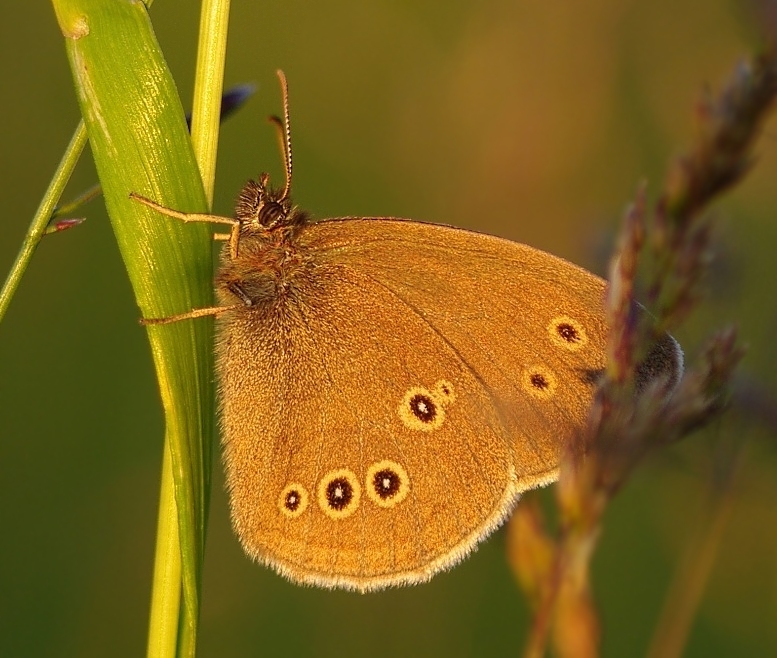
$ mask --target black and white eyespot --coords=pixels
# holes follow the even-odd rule
[[[434,387],[433,394],[446,406],[456,401],[456,396],[454,387],[452,383],[446,380],[439,380]]]
[[[365,480],[365,489],[369,498],[380,507],[390,508],[405,500],[410,489],[410,482],[406,471],[399,463],[389,460],[382,460],[370,466],[367,472]]]
[[[588,337],[585,329],[580,322],[568,316],[557,316],[551,320],[548,326],[548,332],[551,342],[558,347],[570,351],[576,351],[584,347],[588,342]]]
[[[439,380],[431,390],[421,386],[412,386],[404,395],[398,409],[398,414],[403,424],[411,430],[430,431],[441,427],[445,419],[445,411],[444,407],[455,402],[456,397],[453,384],[446,380]]]
[[[556,392],[558,384],[558,380],[555,374],[549,369],[540,365],[534,365],[524,369],[522,374],[521,383],[524,390],[535,398],[542,399],[548,399],[554,396]]]
[[[340,469],[328,472],[318,484],[317,498],[319,506],[326,515],[333,519],[342,519],[351,515],[359,506],[361,495],[361,487],[354,473],[347,469]]]
[[[443,423],[445,416],[445,412],[439,398],[431,391],[422,387],[412,387],[405,394],[398,408],[399,417],[405,426],[413,430],[429,431],[439,428]]]
[[[301,515],[306,509],[309,502],[309,496],[307,491],[301,484],[295,483],[291,483],[284,488],[279,497],[278,504],[280,511],[289,518],[295,518]]]

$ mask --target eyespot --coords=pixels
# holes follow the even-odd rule
[[[352,514],[359,507],[361,492],[361,488],[354,473],[347,469],[338,469],[330,472],[323,477],[318,486],[318,503],[323,512],[332,519],[342,519]]]
[[[552,319],[548,326],[548,331],[552,344],[572,352],[580,349],[586,345],[588,341],[587,333],[581,323],[568,316],[559,316]]]
[[[301,485],[297,483],[293,483],[286,486],[281,493],[278,500],[278,505],[281,512],[286,516],[290,518],[295,518],[301,515],[307,508],[309,501],[309,496],[307,490]]]
[[[524,369],[521,381],[522,386],[526,392],[535,397],[541,399],[547,399],[554,396],[557,388],[558,380],[554,373],[546,367],[537,365]]]
[[[442,425],[445,416],[442,401],[439,397],[424,387],[413,387],[406,392],[398,409],[399,417],[408,428],[413,430],[430,431],[438,428]]]
[[[409,478],[404,468],[394,461],[384,460],[372,465],[368,468],[365,480],[365,488],[368,496],[373,502],[381,507],[390,508],[403,501],[409,492]]]
[[[446,380],[440,380],[435,385],[433,392],[434,396],[438,398],[443,404],[447,405],[455,402],[456,398],[455,391],[452,383]]]

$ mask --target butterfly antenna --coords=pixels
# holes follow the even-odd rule
[[[291,148],[290,123],[288,85],[286,77],[283,71],[279,69],[276,72],[280,81],[282,94],[284,115],[282,125],[279,119],[275,116],[274,121],[278,127],[284,155],[286,174],[286,183],[281,200],[286,200],[289,196],[291,187],[292,171],[292,153]]]

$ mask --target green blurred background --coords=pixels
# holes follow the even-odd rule
[[[693,105],[704,84],[718,85],[756,42],[745,4],[734,0],[461,1],[259,2],[234,0],[225,83],[256,82],[259,92],[222,130],[215,209],[227,215],[243,181],[265,170],[282,179],[274,132],[264,117],[281,109],[275,69],[282,66],[290,81],[295,163],[294,199],[317,216],[397,215],[484,230],[552,251],[601,273],[623,209],[643,177],[657,190],[668,160],[691,138]],[[0,329],[0,656],[139,656],[145,651],[163,424],[147,343],[102,203],[98,200],[82,210],[89,220],[82,227],[44,240]],[[705,507],[717,445],[732,438],[746,444],[734,489],[733,506],[689,641],[687,656],[777,656],[777,463],[772,432],[736,413],[646,463],[611,506],[594,565],[595,591],[603,615],[605,656],[644,655],[672,578]],[[300,588],[247,561],[230,531],[220,468],[215,478],[205,570],[200,656],[503,656],[521,653],[529,612],[506,564],[503,530],[463,564],[424,586],[365,596]],[[62,40],[49,2],[5,3],[2,7],[0,135],[4,210],[0,228],[0,271],[5,277],[27,226],[79,117]],[[768,393],[777,385],[775,245],[777,241],[777,153],[773,122],[759,144],[755,171],[716,207],[718,256],[709,285],[709,299],[678,336],[692,359],[711,330],[734,321],[749,349],[742,370]],[[198,14],[196,2],[156,0],[150,13],[185,104],[191,99]],[[87,151],[65,197],[73,196],[97,180]]]

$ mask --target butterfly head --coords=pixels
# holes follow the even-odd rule
[[[240,233],[245,234],[265,234],[278,229],[282,230],[302,225],[307,221],[307,216],[293,206],[290,196],[292,173],[292,165],[288,89],[287,80],[280,69],[277,73],[281,83],[284,112],[283,119],[276,116],[269,117],[277,131],[285,168],[285,185],[281,190],[269,186],[269,174],[263,172],[258,181],[249,181],[242,190],[236,205],[236,216],[240,223]]]
[[[265,233],[274,229],[297,225],[304,222],[303,214],[294,207],[288,193],[288,188],[276,189],[269,186],[269,174],[263,173],[258,181],[250,180],[242,189],[236,204],[236,216],[241,226],[241,232],[248,233]]]

